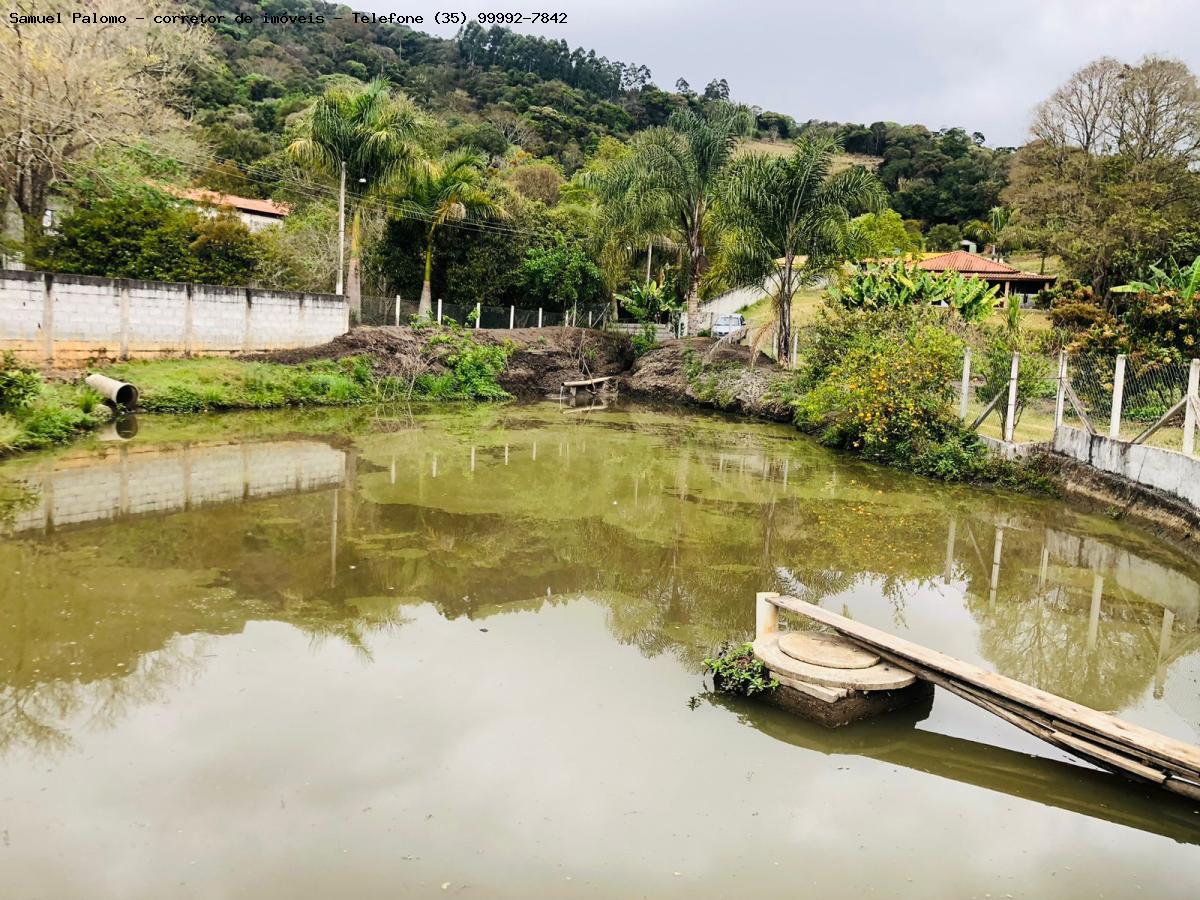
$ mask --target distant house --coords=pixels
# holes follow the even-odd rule
[[[1011,293],[1024,294],[1035,294],[1054,283],[1057,277],[1025,272],[989,258],[962,250],[956,250],[951,252],[923,256],[914,263],[916,268],[938,273],[954,271],[966,276],[982,279],[992,285],[1000,285],[1005,296]]]
[[[159,185],[161,189],[180,199],[220,209],[230,209],[236,212],[241,221],[252,231],[258,231],[264,228],[281,223],[291,212],[290,206],[272,201],[243,197],[201,189],[185,189],[167,185]]]

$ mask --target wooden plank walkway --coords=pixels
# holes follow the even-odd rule
[[[572,398],[576,397],[578,389],[585,388],[593,393],[608,386],[609,382],[613,381],[618,376],[600,376],[596,377],[566,381],[562,382],[562,388],[569,391]]]
[[[1200,802],[1200,747],[1146,729],[914,643],[792,597],[774,596],[766,598],[775,606],[830,627],[849,640],[878,654],[881,658],[963,698],[1023,730],[1107,770],[1152,783]]]

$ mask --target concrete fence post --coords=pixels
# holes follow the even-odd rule
[[[510,309],[509,330],[513,330],[515,322],[515,305],[510,305]]]
[[[1109,438],[1115,439],[1120,437],[1120,425],[1122,413],[1126,362],[1126,354],[1119,354],[1116,359],[1109,431]]]
[[[400,317],[401,295],[396,293],[395,300],[395,309],[394,324],[399,327],[400,324]]]
[[[185,288],[183,351],[185,357],[191,357],[193,353],[194,331],[194,284],[188,283]]]
[[[1014,352],[1011,365],[1006,413],[1004,428],[1004,440],[1008,443],[1014,442],[1015,418],[1018,390],[1018,377],[1020,356],[1019,352]]]
[[[755,617],[755,639],[778,631],[778,608],[769,600],[781,596],[776,592],[760,592],[756,594]]]
[[[538,315],[537,326],[539,329],[543,327],[543,309],[539,307],[538,310]]]
[[[961,420],[966,421],[968,413],[968,406],[970,390],[970,381],[972,357],[971,347],[966,347],[964,355],[960,393],[959,416]]]
[[[591,328],[593,324],[593,311],[589,310],[588,313],[588,328]]]
[[[438,325],[442,325],[443,313],[443,303],[442,298],[438,298],[437,303],[437,318],[436,320]]]
[[[1188,402],[1185,406],[1185,415],[1183,441],[1183,454],[1190,456],[1195,455],[1195,433],[1197,425],[1197,406],[1200,406],[1200,359],[1192,359],[1190,366],[1187,387],[1187,394]]]
[[[476,309],[475,330],[478,330],[481,326],[481,317],[482,313],[481,306],[481,302],[477,302]]]
[[[1068,368],[1068,356],[1066,350],[1061,350],[1058,359],[1058,371],[1054,426],[1054,432],[1055,440],[1059,429],[1063,426],[1065,408]]]
[[[53,367],[55,358],[54,311],[55,300],[54,275],[46,273],[43,277],[43,294],[42,333],[45,360],[48,366]]]
[[[128,280],[121,280],[119,290],[119,325],[120,359],[128,361],[130,349],[130,288]]]

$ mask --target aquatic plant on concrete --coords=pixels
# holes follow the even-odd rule
[[[738,646],[722,645],[715,657],[707,658],[703,661],[707,671],[712,674],[714,686],[717,692],[746,696],[772,691],[780,684],[769,672],[765,665],[755,657],[751,643],[746,643]]]

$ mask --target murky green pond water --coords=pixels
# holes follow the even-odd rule
[[[138,436],[0,466],[6,504],[0,546],[0,891],[6,897],[734,897],[1195,897],[1200,890],[1200,808],[1087,768],[945,692],[929,708],[830,732],[759,704],[707,694],[699,662],[718,643],[751,635],[755,591],[786,590],[1013,677],[1187,740],[1200,740],[1200,582],[1195,563],[1140,532],[1054,502],[933,484],[827,454],[785,428],[633,407],[584,413],[544,404],[422,414],[362,410],[143,421]]]

